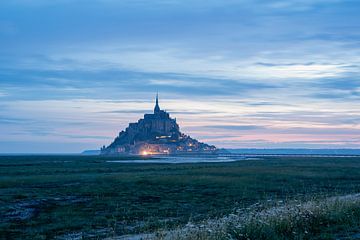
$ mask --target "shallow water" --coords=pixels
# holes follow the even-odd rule
[[[110,160],[106,162],[119,163],[159,163],[170,164],[193,163],[216,163],[231,162],[249,160],[263,160],[267,157],[291,157],[306,158],[310,157],[315,158],[319,158],[323,157],[330,158],[350,158],[356,156],[348,155],[299,155],[291,154],[287,155],[275,154],[225,154],[227,155],[209,156],[154,156],[154,158],[133,160],[129,159],[115,160]]]
[[[204,156],[190,156],[170,156],[158,157],[153,159],[133,160],[114,160],[108,161],[106,162],[121,163],[164,163],[169,164],[190,163],[208,163],[227,162],[231,162],[245,160],[257,160],[260,158],[251,158],[243,156],[238,155],[234,155],[232,156],[218,156],[214,157]]]

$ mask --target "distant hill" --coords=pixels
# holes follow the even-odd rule
[[[241,154],[276,154],[301,155],[305,154],[306,155],[360,155],[360,149],[247,149],[243,148],[245,149],[227,149],[230,153]]]

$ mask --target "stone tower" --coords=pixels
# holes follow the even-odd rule
[[[156,102],[154,110],[154,114],[160,113],[160,108],[158,102],[158,92],[156,95]]]

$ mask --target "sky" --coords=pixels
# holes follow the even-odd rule
[[[153,110],[155,94],[159,92],[160,106],[176,118],[183,132],[204,142],[227,148],[360,148],[360,1],[355,0],[117,0],[13,0],[0,2],[0,153],[74,153],[89,149],[98,149],[103,145],[108,145],[120,131],[127,127],[129,122],[134,122]]]

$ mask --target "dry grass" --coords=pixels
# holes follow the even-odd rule
[[[183,240],[194,239],[198,240],[227,239],[323,239],[334,239],[335,236],[340,234],[351,234],[354,228],[359,227],[360,221],[360,194],[355,194],[338,197],[329,198],[321,201],[319,200],[309,201],[305,203],[294,202],[285,204],[279,203],[274,203],[281,205],[270,207],[271,203],[262,204],[258,203],[249,208],[240,210],[235,213],[219,219],[206,221],[201,224],[194,224],[188,223],[186,227],[171,231],[157,233],[155,238],[166,240],[170,239]]]

